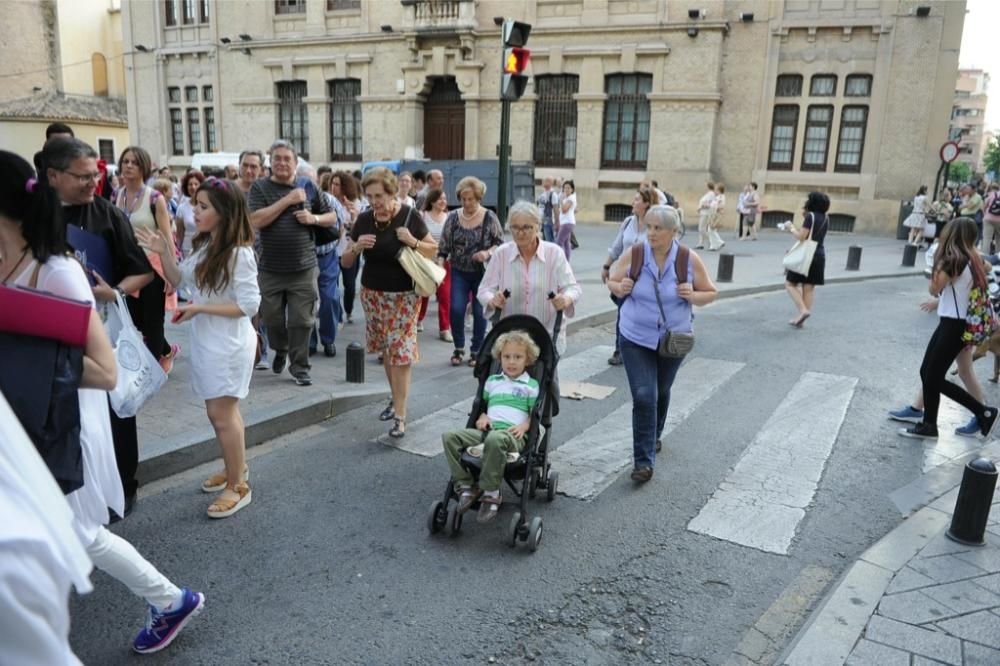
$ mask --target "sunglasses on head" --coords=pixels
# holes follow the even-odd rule
[[[227,180],[212,176],[205,179],[204,184],[209,186],[215,189],[225,190],[229,189],[228,188]]]

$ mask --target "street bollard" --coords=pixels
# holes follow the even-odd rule
[[[733,271],[734,267],[734,255],[730,253],[723,253],[719,255],[719,261],[717,275],[717,281],[722,282],[732,282]]]
[[[846,266],[846,270],[856,271],[860,269],[860,265],[862,252],[862,247],[858,246],[850,246]]]
[[[348,345],[346,352],[346,381],[352,383],[365,383],[365,369],[364,367],[365,353],[363,346],[357,342],[353,342]]]
[[[902,262],[902,266],[909,267],[914,267],[918,250],[918,246],[907,243],[904,247],[904,250]]]
[[[985,546],[984,536],[998,476],[997,470],[993,462],[985,458],[978,458],[968,463],[965,468],[950,527],[945,535],[952,540],[970,546]]]

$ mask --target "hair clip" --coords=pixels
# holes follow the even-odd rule
[[[26,180],[25,187],[26,192],[33,194],[37,188],[37,180],[33,177]]]
[[[218,189],[225,190],[228,188],[226,180],[213,176],[206,178],[204,182],[214,189]]]

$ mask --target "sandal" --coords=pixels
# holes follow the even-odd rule
[[[476,501],[478,501],[482,494],[482,491],[477,487],[471,487],[463,490],[459,496],[457,508],[457,513],[461,515],[468,511]]]
[[[387,421],[391,420],[395,418],[395,414],[394,407],[392,401],[390,401],[387,407],[380,413],[378,417],[380,421]]]
[[[451,357],[450,362],[453,367],[462,366],[464,351],[459,349],[455,349]]]
[[[495,520],[502,502],[502,496],[498,495],[494,496],[484,496],[480,497],[480,507],[476,519],[478,523],[483,524],[489,523]]]
[[[468,367],[475,367],[477,362],[477,358],[478,352],[470,352],[470,357],[467,362]]]
[[[401,438],[405,436],[405,420],[398,417],[394,419],[394,424],[392,428],[389,432],[389,436],[397,439]]]
[[[238,499],[229,499],[221,496],[217,497],[209,507],[206,514],[211,518],[224,518],[232,515],[251,503],[252,496],[250,487],[247,483],[243,482],[230,489],[239,496]]]
[[[217,492],[225,489],[227,482],[226,474],[223,472],[211,476],[202,483],[201,488],[202,492],[210,493]],[[243,482],[249,482],[249,469],[245,464],[243,474]]]

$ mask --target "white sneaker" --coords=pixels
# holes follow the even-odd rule
[[[450,330],[445,330],[439,334],[441,340],[449,343],[453,342],[453,338],[452,334]]]

